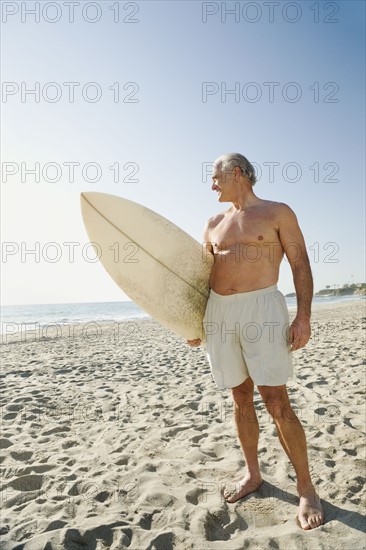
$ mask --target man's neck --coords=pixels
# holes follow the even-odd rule
[[[248,192],[244,193],[232,201],[232,205],[231,209],[233,213],[238,213],[245,210],[247,208],[258,204],[262,201],[258,197],[257,198],[251,190],[250,192]]]

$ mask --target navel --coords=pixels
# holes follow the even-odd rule
[[[261,235],[259,235],[258,238],[259,240],[263,240],[263,236]]]

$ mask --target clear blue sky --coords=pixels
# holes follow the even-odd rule
[[[363,1],[303,2],[281,2],[274,7],[272,22],[266,3],[230,2],[171,1],[120,2],[119,21],[114,23],[116,2],[95,2],[98,9],[81,0],[71,24],[69,9],[61,2],[44,12],[45,2],[40,2],[40,22],[26,10],[34,9],[35,2],[2,2],[2,35],[2,240],[8,255],[2,257],[2,300],[4,304],[104,301],[126,299],[99,263],[88,262],[88,239],[81,218],[79,196],[81,191],[102,191],[135,200],[169,218],[201,242],[205,220],[222,209],[210,187],[210,177],[203,177],[203,167],[225,152],[240,152],[259,167],[262,175],[253,190],[259,197],[287,203],[296,212],[306,240],[316,287],[364,281],[364,217],[365,141],[364,126],[365,58],[365,5]],[[286,293],[294,290],[289,264],[284,261],[278,287]],[[97,173],[94,167],[81,171],[89,163],[95,163],[102,173],[98,182],[87,182]],[[29,94],[22,97],[21,93],[40,85],[39,103]],[[40,182],[25,172],[39,162]],[[110,165],[120,165],[120,181],[115,183]],[[74,103],[69,101],[70,86],[63,83],[76,82]],[[81,163],[75,167],[75,181],[70,181],[69,162]],[[240,8],[236,14],[225,13],[236,5]],[[120,102],[114,101],[117,88],[119,84]],[[48,163],[58,163],[59,174],[52,165],[46,170]],[[99,101],[93,102],[97,90],[102,94]],[[72,259],[70,242],[76,243]],[[59,101],[51,101],[59,93]]]

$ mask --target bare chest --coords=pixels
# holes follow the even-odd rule
[[[234,216],[224,215],[212,229],[210,233],[210,240],[213,246],[213,250],[217,252],[231,249],[238,244],[244,245],[255,244],[258,246],[264,246],[270,242],[279,242],[278,232],[275,221],[272,216],[267,215],[262,212],[254,212],[252,213],[241,213]]]

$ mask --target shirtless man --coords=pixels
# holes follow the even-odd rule
[[[280,441],[295,470],[300,501],[298,519],[302,528],[307,530],[323,525],[324,517],[321,505],[310,476],[304,430],[289,401],[285,382],[293,375],[292,352],[305,346],[310,338],[310,321],[313,286],[312,276],[303,236],[294,213],[286,204],[260,199],[252,192],[256,180],[254,168],[244,156],[236,153],[221,156],[214,162],[212,190],[218,193],[218,201],[233,203],[228,210],[209,219],[204,230],[204,244],[214,255],[214,263],[210,278],[210,294],[204,319],[207,354],[214,380],[220,388],[231,388],[233,398],[237,432],[247,467],[244,478],[236,485],[236,490],[222,494],[230,504],[257,490],[262,482],[258,460],[259,426],[253,402],[253,392],[255,384],[276,426]],[[297,314],[290,327],[285,298],[277,288],[280,264],[285,253],[292,269],[297,298]],[[188,345],[199,346],[202,340],[189,340]]]

